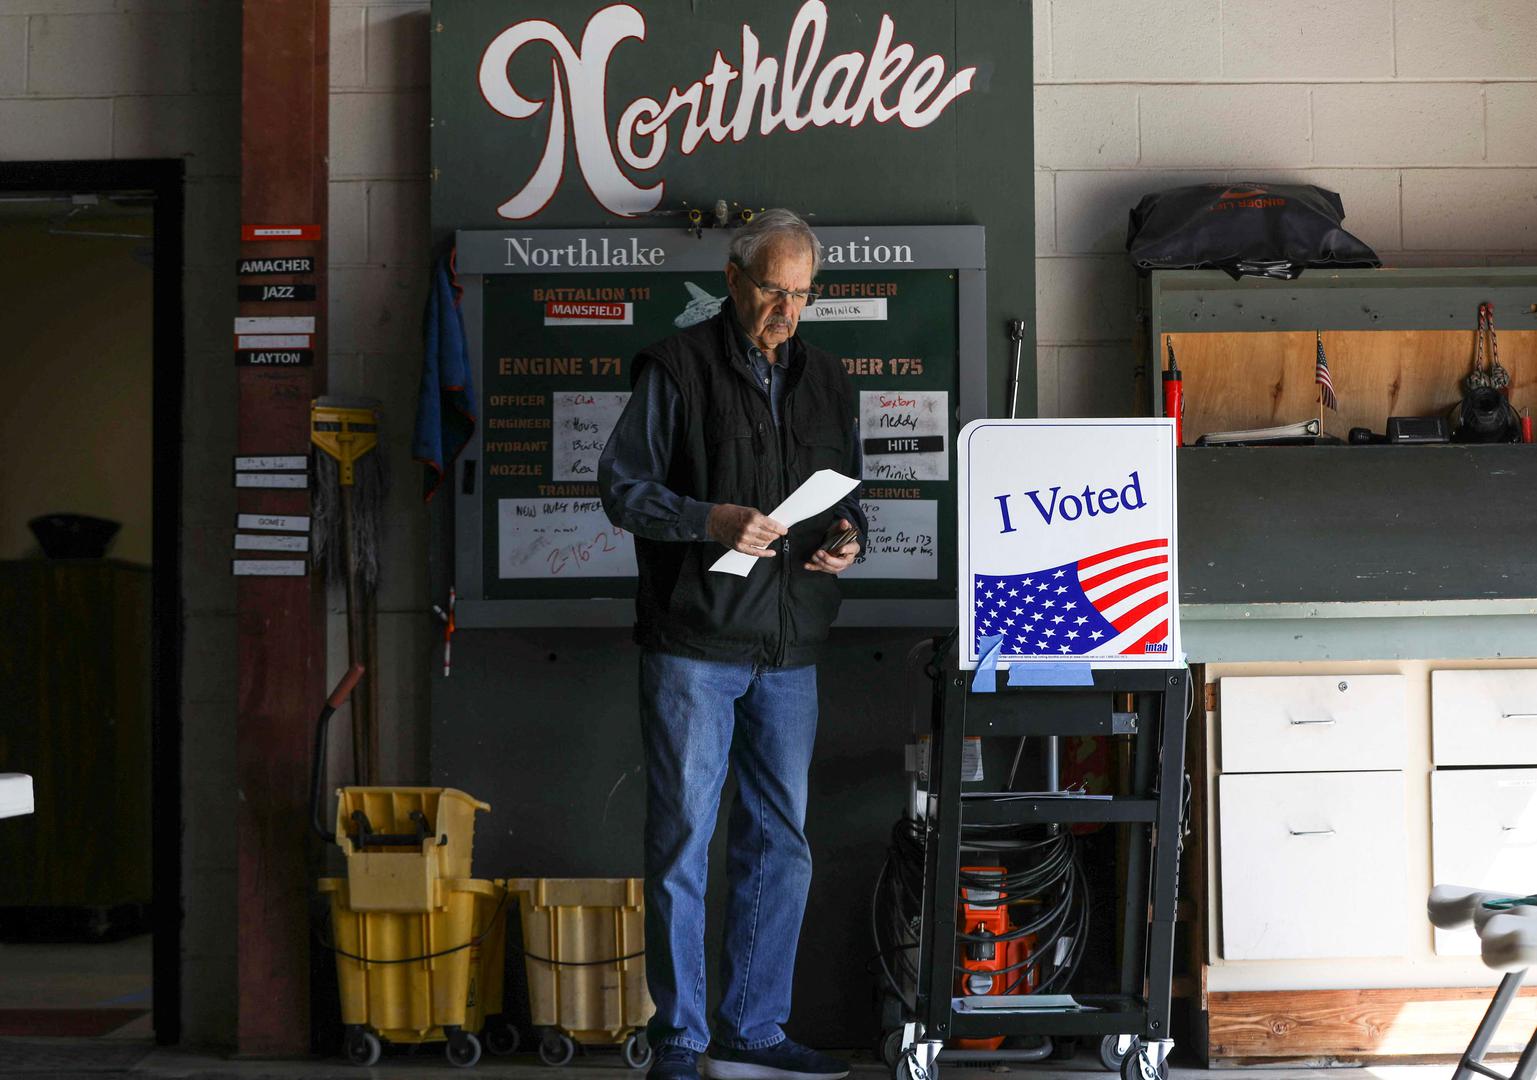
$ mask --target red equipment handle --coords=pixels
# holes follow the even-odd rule
[[[328,697],[327,702],[332,709],[338,709],[342,706],[366,671],[364,665],[355,663],[339,682]]]

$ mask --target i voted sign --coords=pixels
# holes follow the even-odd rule
[[[1167,417],[1142,419],[1025,420],[983,419],[966,424],[958,439],[959,618],[962,666],[975,669],[995,644],[997,665],[1087,663],[1096,668],[1182,666],[1184,659],[1179,640],[1176,526],[1175,422]]]

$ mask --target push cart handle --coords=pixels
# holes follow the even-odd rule
[[[346,674],[341,679],[328,697],[327,702],[332,709],[338,709],[347,699],[365,672],[365,668],[362,664],[354,663]]]
[[[326,770],[326,753],[328,724],[332,715],[347,699],[365,672],[364,665],[354,663],[333,690],[318,717],[312,761],[310,792],[312,826],[317,835],[327,842],[335,842],[335,833],[327,827],[324,794]]]

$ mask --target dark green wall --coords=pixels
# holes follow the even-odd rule
[[[976,66],[975,85],[929,127],[911,131],[894,122],[787,132],[678,153],[675,141],[651,177],[666,177],[665,209],[723,198],[751,206],[788,205],[820,224],[980,224],[987,227],[989,402],[1001,412],[1012,358],[1004,326],[1013,317],[1028,322],[1019,410],[1035,411],[1031,17],[1025,0],[894,0],[886,4],[835,0],[823,55],[872,48],[883,11],[895,20],[895,39],[946,57],[946,78],[959,66]],[[432,676],[432,773],[434,781],[466,789],[494,806],[476,838],[476,873],[483,875],[638,875],[643,786],[636,714],[636,651],[626,630],[461,631],[455,641],[453,677]],[[869,961],[868,899],[892,826],[906,804],[902,748],[928,700],[928,682],[902,660],[924,629],[838,631],[820,668],[821,720],[808,826],[817,868],[797,972],[792,1034],[821,1047],[869,1047],[881,1024]],[[543,148],[548,113],[517,123],[495,114],[481,99],[476,80],[481,48],[502,28],[527,17],[549,18],[577,43],[595,4],[524,0],[436,0],[433,12],[433,225],[440,241],[457,228],[507,228],[495,208],[524,184]],[[634,0],[647,21],[646,40],[621,43],[611,64],[610,126],[625,103],[642,94],[664,99],[669,86],[704,77],[717,47],[734,63],[739,57],[741,24],[748,20],[767,54],[782,53],[798,4],[702,0]],[[530,227],[597,227],[635,224],[606,212],[588,193],[569,158],[563,186]],[[433,501],[432,595],[445,596],[453,575],[448,498]],[[550,92],[549,49],[530,45],[511,65],[516,86],[528,97]],[[432,666],[440,654],[435,646],[417,661]]]
[[[918,59],[935,52],[946,59],[946,79],[959,68],[976,67],[973,85],[927,127],[909,130],[897,120],[750,135],[744,142],[703,143],[688,157],[678,151],[678,120],[663,161],[647,173],[631,173],[639,183],[667,182],[661,210],[724,199],[753,207],[783,205],[812,216],[812,224],[982,224],[988,229],[990,404],[1002,410],[1012,358],[1004,326],[1011,317],[1028,324],[1020,414],[1034,415],[1033,87],[1030,4],[1024,0],[891,0],[885,3],[840,0],[832,5],[822,57],[873,48],[883,12],[893,17],[894,43],[913,42]],[[495,209],[523,185],[544,150],[549,108],[522,122],[499,115],[483,101],[477,78],[481,52],[500,30],[525,18],[549,19],[579,48],[586,19],[601,5],[540,0],[437,0],[433,7],[433,223],[436,230],[509,227]],[[716,48],[732,63],[740,62],[741,24],[749,23],[764,55],[783,54],[798,3],[735,0],[636,0],[646,22],[646,38],[619,43],[608,67],[608,123],[612,130],[624,105],[640,95],[665,100],[668,89],[706,76]],[[610,227],[635,223],[606,212],[586,190],[570,150],[563,183],[544,211],[523,224],[550,227]],[[513,85],[530,100],[549,95],[551,50],[533,43],[519,51],[509,68]]]

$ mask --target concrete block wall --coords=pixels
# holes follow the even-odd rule
[[[428,224],[429,4],[424,0],[332,0],[331,20],[329,393],[379,398],[383,423],[381,447],[389,476],[378,608],[380,779],[388,783],[425,783],[428,778],[429,707],[427,678],[441,638],[431,613],[426,581],[427,511],[422,499],[422,467],[410,459],[410,443],[422,357],[421,322],[432,262]],[[344,597],[337,588],[329,596],[329,664],[333,680],[345,670],[347,656]],[[345,731],[333,731],[332,761],[342,761],[350,751]]]
[[[1132,402],[1135,277],[1124,251],[1128,211],[1145,193],[1190,182],[1253,180],[1314,182],[1342,194],[1347,228],[1372,245],[1388,266],[1491,265],[1537,262],[1537,5],[1525,0],[1197,0],[1033,0],[1036,143],[1038,386],[1041,416],[1125,415],[1143,403]]]
[[[234,451],[234,370],[230,355],[230,329],[235,307],[230,271],[239,253],[240,0],[0,0],[0,161],[183,157],[187,161],[184,294],[186,351],[183,579],[187,642],[184,689],[184,1035],[191,1042],[228,1043],[234,1025],[236,857],[227,840],[235,812],[234,772],[235,652],[234,593],[229,571],[234,505],[227,464]]]

